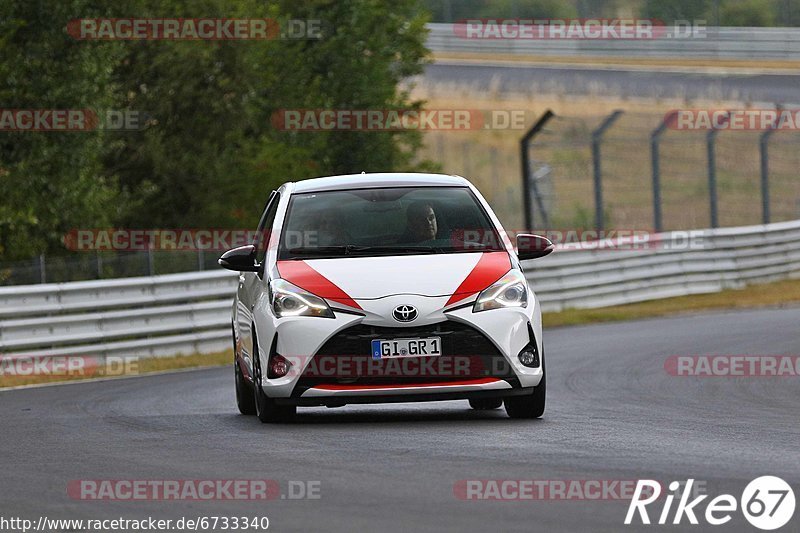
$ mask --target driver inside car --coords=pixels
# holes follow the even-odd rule
[[[438,224],[436,214],[431,204],[423,201],[418,201],[409,205],[406,212],[407,220],[407,228],[400,241],[402,243],[417,243],[424,242],[436,239],[438,231]]]

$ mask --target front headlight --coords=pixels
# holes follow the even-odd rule
[[[473,312],[477,312],[494,309],[513,307],[527,307],[527,286],[526,281],[521,271],[517,270],[511,270],[502,277],[502,278],[480,293],[473,307]]]
[[[271,281],[269,286],[270,292],[270,303],[275,314],[278,318],[294,316],[307,316],[331,318],[335,318],[333,312],[323,299],[296,286],[282,279],[276,279]]]

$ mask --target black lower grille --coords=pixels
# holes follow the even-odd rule
[[[458,382],[489,378],[505,379],[515,386],[519,384],[512,369],[493,343],[477,329],[459,322],[447,321],[431,325],[411,328],[395,328],[359,325],[341,331],[326,342],[312,359],[295,387],[295,396],[311,387],[323,384],[344,385],[420,384]],[[440,337],[442,355],[431,357],[409,357],[372,360],[371,341],[376,339],[387,340],[406,338]]]

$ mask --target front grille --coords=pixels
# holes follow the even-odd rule
[[[431,325],[409,328],[396,328],[359,325],[348,328],[335,335],[320,348],[301,377],[295,389],[295,395],[299,395],[310,387],[322,384],[340,384],[369,385],[447,383],[491,377],[505,379],[518,387],[518,382],[512,369],[492,342],[478,330],[468,325],[451,320]],[[388,340],[404,338],[422,338],[440,337],[442,356],[394,358],[372,360],[371,341],[375,339]]]

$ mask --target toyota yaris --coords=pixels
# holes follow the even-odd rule
[[[544,413],[546,384],[540,308],[536,296],[528,285],[519,261],[546,256],[553,246],[545,237],[517,235],[515,248],[481,193],[463,177],[429,174],[388,173],[326,177],[284,184],[270,195],[252,244],[227,251],[219,260],[220,266],[240,272],[232,315],[236,397],[240,413],[257,415],[263,423],[291,419],[298,406],[339,406],[358,403],[467,400],[474,409],[505,408],[511,418],[537,418]]]

